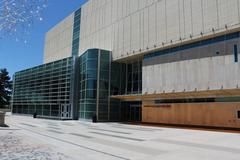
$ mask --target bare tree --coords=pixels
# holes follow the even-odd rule
[[[13,35],[27,33],[32,26],[35,20],[36,21],[37,20],[42,21],[42,12],[45,7],[46,9],[46,6],[47,0],[0,0],[0,38],[1,38],[7,35]]]

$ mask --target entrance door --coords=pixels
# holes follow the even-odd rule
[[[129,120],[133,122],[141,122],[141,120],[142,110],[141,105],[130,105],[129,112],[130,110],[130,114],[128,115],[130,115]]]
[[[129,102],[123,102],[121,108],[121,120],[124,122],[141,122],[142,118],[142,105],[141,101],[131,101]]]
[[[61,107],[61,118],[63,119],[67,119],[71,118],[71,111],[70,104],[62,104]]]

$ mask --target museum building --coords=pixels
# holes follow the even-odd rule
[[[14,73],[12,108],[13,113],[31,115],[36,112],[38,117],[60,119],[89,120],[95,115],[98,121],[123,121],[179,125],[233,128],[240,128],[240,61],[239,57],[240,45],[240,0],[218,0],[212,1],[204,0],[88,0],[85,4],[47,32],[45,40],[43,64],[32,68]]]

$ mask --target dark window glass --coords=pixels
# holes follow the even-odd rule
[[[104,98],[108,97],[109,93],[108,91],[104,90],[100,90],[99,93],[99,97],[100,99],[104,99]]]
[[[96,90],[87,90],[86,94],[87,92],[86,97],[87,98],[92,99],[96,99]]]
[[[88,70],[87,73],[87,78],[90,79],[96,79],[97,77],[97,71],[95,70]]]
[[[237,45],[234,45],[234,61],[237,62],[238,62],[238,49]]]
[[[94,113],[95,112],[85,112],[85,119],[91,119]]]
[[[98,59],[98,50],[90,50],[87,55],[88,59]]]
[[[96,111],[96,105],[94,104],[86,104],[86,110],[84,111]]]
[[[133,85],[133,92],[138,92],[139,88],[138,86],[138,82],[134,82]]]
[[[153,58],[151,57],[159,56],[167,54],[170,54],[178,51],[182,51],[184,50],[193,48],[202,46],[211,44],[219,42],[228,40],[238,38],[240,37],[240,32],[235,32],[237,33],[232,33],[227,35],[216,37],[214,38],[201,41],[192,43],[191,44],[181,45],[183,46],[173,48],[160,51],[151,53],[144,56],[144,59]]]
[[[95,60],[88,60],[87,63],[87,69],[97,69],[97,61]]]
[[[129,67],[127,68],[128,70],[127,69],[128,73],[131,73],[132,71],[132,64],[128,64],[127,66]]]
[[[133,81],[136,82],[139,80],[139,76],[138,72],[134,72],[136,73],[133,73]]]
[[[120,64],[114,63],[111,65],[112,69],[111,74],[112,75],[111,80],[111,90],[112,90],[111,94],[137,94],[141,92],[142,90],[142,60],[138,60],[131,63],[125,64]]]
[[[108,81],[100,80],[99,85],[100,89],[104,90],[108,90],[109,85]]]
[[[87,89],[96,89],[97,87],[97,81],[95,80],[88,80],[87,83]]]
[[[101,51],[101,61],[104,61],[109,62],[109,53],[106,51]]]
[[[138,65],[139,63],[138,62],[134,62],[132,66],[133,66],[133,72],[138,72],[138,68],[140,66]]]
[[[130,94],[132,90],[132,83],[130,82],[128,82],[127,86],[127,90],[128,94]]]
[[[85,89],[82,93],[81,91],[81,99],[85,99],[85,92],[86,94]]]
[[[240,111],[237,111],[237,114],[239,120],[240,118]]]
[[[132,82],[132,73],[129,73],[128,71],[128,82]]]
[[[107,62],[102,62],[100,66],[100,70],[102,71],[103,70],[108,71],[109,69],[109,63]]]
[[[81,84],[81,90],[84,90],[86,88],[85,85],[85,81],[82,81]]]
[[[139,92],[143,91],[142,90],[142,81],[139,81]]]
[[[198,98],[194,99],[167,99],[155,100],[156,105],[157,104],[168,103],[198,103],[211,102],[215,102],[215,98]]]
[[[109,72],[107,71],[101,71],[100,74],[100,79],[107,80],[109,79]]]

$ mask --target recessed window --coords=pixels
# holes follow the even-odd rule
[[[234,48],[234,62],[238,62],[238,47],[235,43]]]
[[[237,112],[237,118],[240,119],[240,110],[238,111]]]

